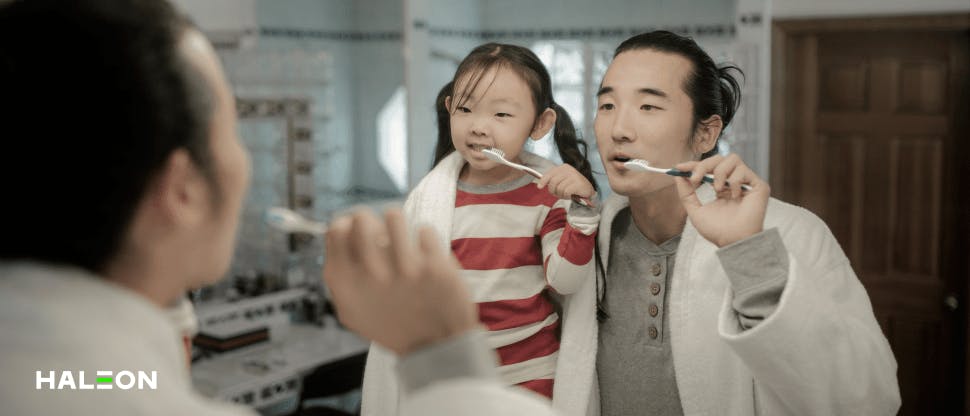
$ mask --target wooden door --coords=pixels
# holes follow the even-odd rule
[[[898,374],[903,402],[901,415],[959,414],[964,412],[966,357],[968,231],[966,218],[970,213],[967,195],[970,191],[967,120],[970,116],[968,89],[968,33],[965,29],[867,30],[863,21],[861,27],[820,26],[820,30],[790,35],[784,42],[785,91],[780,111],[785,112],[781,149],[773,149],[772,183],[780,197],[812,210],[829,225],[868,291],[879,323],[891,344],[899,365]]]

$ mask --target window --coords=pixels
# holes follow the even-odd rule
[[[378,142],[378,155],[380,163],[399,191],[403,192],[407,191],[407,133],[405,116],[406,95],[404,87],[400,85],[379,113],[377,122]]]
[[[577,137],[585,140],[588,146],[588,157],[594,172],[594,176],[600,188],[600,196],[606,196],[609,192],[607,180],[596,146],[593,124],[596,105],[596,92],[612,56],[612,48],[609,44],[578,41],[542,41],[534,44],[532,49],[549,70],[552,81],[554,100],[568,112],[577,132]],[[562,163],[550,134],[538,141],[531,143],[527,150],[558,163]]]

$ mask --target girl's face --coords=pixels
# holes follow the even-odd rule
[[[518,172],[487,158],[481,151],[488,148],[497,148],[503,151],[508,160],[517,162],[527,137],[541,138],[555,122],[555,111],[547,110],[538,124],[536,109],[529,86],[517,73],[503,66],[498,66],[487,70],[476,85],[470,85],[470,76],[465,76],[457,80],[454,89],[455,95],[446,99],[446,105],[450,112],[451,132],[453,145],[469,165],[461,173],[461,179],[474,183],[498,183],[518,176]],[[551,124],[547,114],[551,114]]]

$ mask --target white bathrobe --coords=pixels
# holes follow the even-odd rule
[[[79,269],[23,262],[0,262],[0,375],[0,414],[12,415],[256,415],[251,409],[210,400],[197,394],[191,383],[179,330],[163,311],[138,294]],[[79,378],[82,370],[86,376],[83,385],[95,385],[96,372],[103,370],[118,374],[123,371],[156,373],[157,389],[97,389],[83,390]],[[52,390],[44,383],[37,389],[36,371],[46,378],[56,370],[55,388],[65,370],[71,372],[74,383],[65,383],[62,390]],[[116,380],[125,384],[119,375]]]
[[[777,228],[789,254],[788,281],[776,310],[754,328],[743,332],[732,306],[732,290],[716,254],[717,247],[700,236],[689,219],[682,234],[669,293],[669,322],[674,367],[684,415],[895,415],[900,405],[895,359],[887,341],[876,321],[867,295],[836,240],[822,221],[805,209],[772,199],[768,203],[764,228]],[[601,254],[605,265],[609,257],[611,225],[617,213],[629,203],[625,197],[613,195],[604,204],[600,229]],[[696,191],[703,204],[715,199],[712,186],[704,185]],[[582,383],[590,393],[595,391],[595,377],[586,382]],[[586,333],[585,338],[596,338],[596,330]],[[596,360],[594,353],[586,359]]]
[[[257,416],[252,409],[211,400],[198,395],[192,385],[179,337],[181,333],[165,313],[137,294],[78,269],[19,262],[14,263],[0,262],[0,375],[0,415],[153,415]],[[464,379],[432,384],[411,395],[402,404],[402,416],[496,415],[553,416],[547,401],[521,389],[512,390],[491,379]],[[122,371],[156,371],[157,391],[120,388],[81,390],[81,386],[95,386],[98,370],[111,371],[113,376]],[[49,371],[58,371],[53,385],[58,386],[62,372],[71,370],[75,389],[51,390],[44,382],[41,389],[36,389],[35,371],[42,371],[42,377],[49,378]],[[86,374],[82,384],[79,378],[81,370]]]
[[[595,375],[594,370],[596,347],[595,294],[595,282],[592,275],[576,294],[565,297],[562,320],[563,326],[553,394],[553,406],[564,414],[585,414],[589,399],[586,391]],[[465,162],[458,153],[454,152],[443,160],[415,187],[404,206],[404,214],[412,226],[427,225],[435,229],[445,249],[450,250],[450,242],[458,176]],[[400,399],[399,387],[394,371],[396,360],[393,353],[372,344],[366,367],[363,391],[362,416],[392,416],[399,413]],[[524,164],[535,167],[542,166],[543,160],[538,156],[525,152],[520,157]],[[470,406],[465,414],[470,414],[474,406]],[[449,389],[450,394],[457,394],[453,389]]]

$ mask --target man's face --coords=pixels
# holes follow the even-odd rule
[[[667,175],[629,171],[622,163],[633,158],[647,160],[652,167],[669,168],[680,162],[696,159],[701,152],[691,146],[694,128],[692,102],[683,89],[684,81],[692,69],[691,63],[679,55],[647,49],[624,51],[609,65],[600,89],[594,126],[597,144],[613,192],[630,197],[645,195],[673,185],[673,178]]]
[[[179,47],[189,61],[205,78],[215,98],[209,133],[214,176],[218,186],[210,191],[214,192],[209,211],[211,218],[197,231],[198,251],[197,261],[204,262],[201,266],[199,281],[188,283],[197,286],[213,283],[222,277],[228,269],[234,248],[243,199],[249,185],[250,173],[250,161],[248,152],[239,139],[236,127],[237,118],[234,97],[214,50],[201,33],[196,30],[188,30],[184,36]]]

